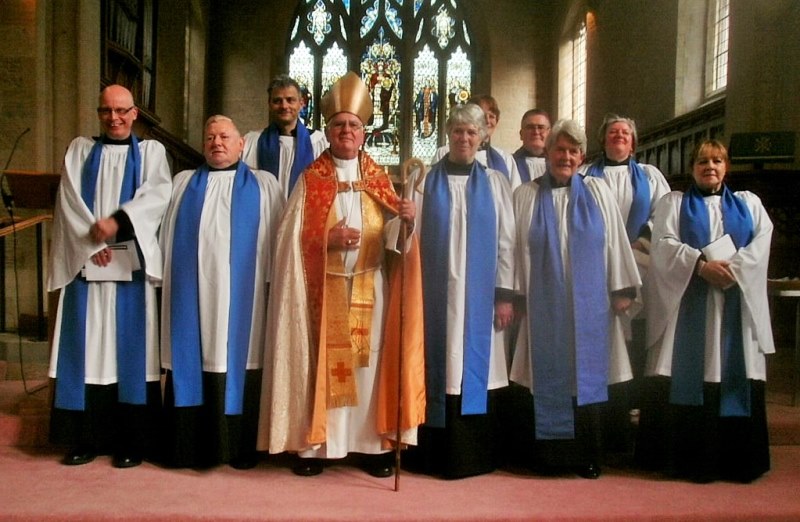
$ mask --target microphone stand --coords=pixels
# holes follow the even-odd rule
[[[13,214],[13,206],[14,202],[13,195],[7,186],[6,173],[21,138],[31,130],[29,127],[21,132],[17,137],[12,148],[6,163],[0,175],[0,195],[2,198],[3,204],[8,212],[13,222],[14,217]]]

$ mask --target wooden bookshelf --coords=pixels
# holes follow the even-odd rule
[[[158,119],[155,115],[155,88],[156,26],[157,0],[102,0],[101,13],[101,55],[102,85],[119,84],[130,89],[139,108],[144,110],[147,117],[157,123]]]

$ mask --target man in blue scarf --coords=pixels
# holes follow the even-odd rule
[[[234,123],[228,117],[217,115],[207,119],[204,135],[205,163],[196,170],[186,170],[176,175],[172,198],[162,226],[161,239],[164,252],[164,278],[162,308],[162,366],[167,369],[165,400],[169,424],[169,443],[168,464],[179,467],[211,466],[224,462],[239,470],[256,466],[256,440],[266,317],[266,308],[274,238],[285,201],[277,182],[268,172],[250,169],[240,159],[243,141]]]
[[[329,146],[323,132],[307,128],[305,123],[300,118],[300,111],[307,104],[301,93],[301,87],[296,81],[287,75],[280,75],[273,79],[268,88],[268,102],[270,123],[264,130],[248,132],[244,138],[243,160],[251,169],[268,171],[276,177],[287,199],[292,190],[301,172]]]
[[[526,183],[543,175],[546,169],[545,143],[551,128],[550,117],[546,111],[534,108],[525,112],[521,118],[519,135],[522,145],[512,154],[519,171],[522,183]]]
[[[131,91],[119,85],[110,85],[101,92],[97,112],[103,134],[99,138],[78,137],[69,145],[56,206],[47,291],[60,290],[51,362],[50,376],[55,378],[55,398],[51,421],[51,442],[70,447],[62,463],[75,466],[90,462],[99,454],[113,453],[113,466],[123,468],[135,466],[154,452],[161,399],[157,311],[155,285],[162,277],[162,260],[156,234],[169,199],[171,179],[164,146],[153,140],[139,140],[131,131],[138,114]],[[113,275],[108,272],[125,260],[139,262]]]

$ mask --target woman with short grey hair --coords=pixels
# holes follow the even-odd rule
[[[420,181],[418,172],[414,197],[418,209],[416,229],[420,233],[423,286],[426,359],[425,365],[427,404],[426,423],[419,431],[418,447],[410,449],[406,462],[419,471],[449,478],[459,478],[491,472],[496,468],[494,406],[498,389],[508,387],[505,330],[512,320],[514,219],[511,203],[511,187],[503,173],[484,167],[476,158],[478,148],[487,133],[482,109],[476,105],[453,106],[447,123],[450,145],[448,153]]]
[[[649,263],[650,240],[656,203],[671,190],[664,176],[656,166],[638,163],[635,157],[635,151],[638,140],[636,124],[631,118],[608,113],[599,129],[598,139],[604,153],[593,163],[586,167],[586,175],[603,179],[614,195],[625,223],[628,239],[637,261],[640,276],[644,281]],[[610,393],[607,439],[608,447],[621,451],[629,451],[631,443],[631,418],[636,416],[640,407],[639,391],[644,370],[645,346],[632,344],[643,336],[633,336],[633,330],[644,332],[645,326],[644,313],[631,313],[624,325],[633,369],[634,379],[629,383],[612,387]]]

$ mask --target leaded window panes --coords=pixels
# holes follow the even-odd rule
[[[729,0],[712,0],[709,7],[710,11],[709,38],[709,43],[707,51],[707,59],[709,66],[707,85],[707,96],[712,96],[724,90],[727,84],[728,58],[729,8]]]
[[[473,49],[467,22],[459,5],[462,0],[299,0],[288,36],[288,73],[300,83],[308,100],[306,123],[310,128],[321,128],[324,124],[317,103],[335,81],[349,70],[357,71],[370,89],[374,105],[374,117],[365,125],[366,137],[365,150],[382,165],[397,165],[412,155],[429,162],[438,147],[446,142],[443,124],[452,103],[462,103],[470,97],[473,80]]]

